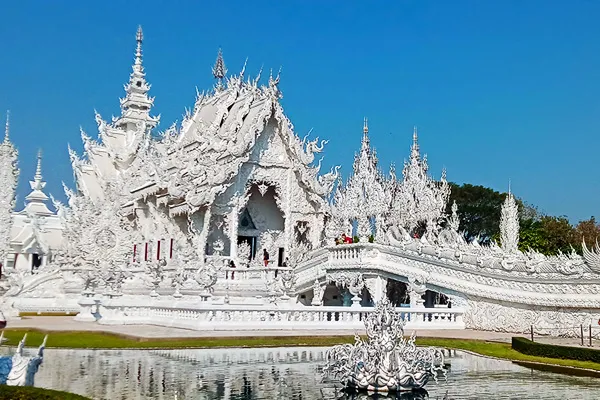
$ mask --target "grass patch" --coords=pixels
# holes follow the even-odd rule
[[[89,400],[88,398],[78,395],[66,392],[52,390],[34,387],[23,387],[0,385],[0,400]]]
[[[47,348],[104,349],[153,349],[157,348],[172,349],[188,348],[259,347],[329,346],[346,343],[353,343],[354,336],[315,336],[243,337],[197,338],[179,338],[153,339],[141,338],[102,332],[44,331],[33,329],[5,329],[4,333],[9,345],[15,346],[25,333],[28,333],[27,345],[32,347],[41,345],[44,335],[49,334]],[[452,339],[419,337],[416,343],[421,346],[433,346],[468,351],[482,355],[509,360],[536,363],[540,363],[600,371],[600,363],[586,361],[568,360],[526,355],[512,349],[509,343],[490,342],[478,340]]]
[[[122,349],[126,348],[137,349],[170,348],[174,349],[181,348],[208,348],[231,347],[281,347],[304,346],[326,346],[353,342],[353,337],[347,336],[327,336],[305,337],[294,336],[266,337],[230,337],[208,338],[164,338],[158,339],[142,338],[103,332],[77,331],[45,331],[34,329],[4,329],[4,337],[10,341],[5,344],[15,345],[20,341],[24,334],[28,334],[27,345],[31,347],[39,346],[45,335],[49,335],[46,348],[55,348],[98,349]]]
[[[434,346],[452,349],[465,350],[482,355],[516,361],[557,365],[561,366],[588,369],[600,371],[600,364],[595,362],[571,360],[534,356],[523,354],[513,349],[510,343],[489,342],[485,341],[475,340],[448,339],[438,338],[417,338],[417,344],[424,346]]]

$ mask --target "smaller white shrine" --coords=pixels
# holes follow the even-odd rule
[[[54,212],[49,209],[47,203],[50,199],[44,191],[45,185],[42,175],[42,159],[40,150],[38,154],[36,171],[33,179],[30,183],[31,191],[25,198],[25,207],[20,211],[13,213],[13,223],[10,238],[10,250],[5,259],[5,265],[8,271],[15,269],[34,273],[52,261],[53,250],[59,249],[62,244],[62,225],[60,217]]]

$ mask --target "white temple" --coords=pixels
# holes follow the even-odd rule
[[[279,76],[269,76],[267,85],[260,85],[260,77],[245,77],[245,64],[239,75],[229,76],[220,50],[213,71],[215,88],[198,95],[191,111],[186,111],[182,123],[159,133],[142,60],[142,29],[137,30],[135,60],[119,115],[107,123],[97,112],[98,140],[81,131],[85,151],[82,157],[69,150],[76,181],[74,189],[65,188],[69,204],[54,203],[57,213],[49,211],[41,171],[41,158],[23,211],[13,213],[17,154],[7,135],[0,148],[0,254],[8,281],[4,282],[3,310],[14,318],[22,311],[75,313],[78,320],[91,320],[103,324],[145,323],[201,329],[284,329],[360,327],[363,314],[385,296],[403,308],[408,327],[468,328],[521,332],[535,326],[559,330],[600,318],[600,248],[550,257],[531,251],[518,251],[519,214],[511,192],[502,208],[501,245],[480,246],[476,240],[468,244],[458,230],[459,220],[456,204],[450,216],[445,213],[450,191],[444,170],[438,182],[429,175],[427,159],[421,156],[416,127],[409,156],[398,178],[393,168],[387,176],[381,170],[364,121],[362,142],[350,178],[342,183],[337,167],[322,175],[317,157],[327,141],[300,139],[280,104]],[[352,237],[354,244],[334,244],[342,233]]]

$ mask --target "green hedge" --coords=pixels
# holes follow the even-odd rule
[[[23,387],[0,385],[0,400],[89,400],[88,398],[78,395],[70,393],[34,387]]]
[[[535,356],[562,359],[585,361],[600,363],[600,350],[583,347],[573,347],[547,344],[534,342],[528,339],[521,337],[512,337],[512,348],[517,351],[524,354]]]

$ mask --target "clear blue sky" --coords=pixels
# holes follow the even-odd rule
[[[156,99],[154,112],[162,114],[161,130],[180,119],[185,107],[193,107],[196,85],[202,90],[212,87],[211,68],[220,45],[230,72],[239,72],[246,57],[250,73],[283,67],[281,87],[284,94],[283,104],[301,137],[313,127],[313,135],[329,139],[323,166],[341,164],[346,175],[360,143],[363,116],[368,116],[372,140],[384,169],[393,161],[399,165],[408,156],[413,124],[419,127],[422,150],[428,154],[432,172],[437,178],[445,165],[449,180],[479,184],[505,192],[509,178],[516,194],[551,215],[566,215],[574,222],[600,213],[600,1],[506,1],[404,1],[382,2],[360,1],[146,1],[142,2],[22,1],[4,2],[0,27],[0,110],[11,109],[13,138],[20,151],[21,182],[19,189],[19,207],[28,191],[27,181],[34,175],[36,149],[44,149],[44,174],[50,191],[62,197],[61,180],[72,186],[72,175],[67,152],[67,142],[81,153],[80,125],[95,138],[94,108],[106,118],[118,113],[118,104],[132,64],[137,24],[144,25],[144,65]]]

